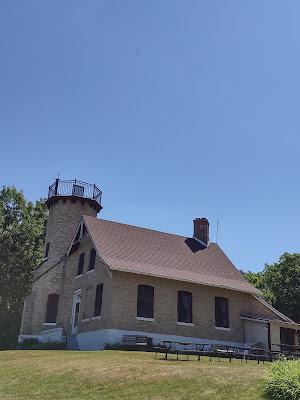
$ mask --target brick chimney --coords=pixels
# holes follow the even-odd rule
[[[197,218],[193,220],[194,224],[194,236],[193,236],[196,240],[200,241],[203,245],[207,247],[209,243],[209,223],[207,219],[205,218]]]

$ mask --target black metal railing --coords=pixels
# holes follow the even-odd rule
[[[101,206],[101,199],[102,193],[100,189],[95,185],[87,183],[77,180],[67,180],[61,181],[60,179],[56,179],[54,183],[49,186],[48,199],[54,196],[79,196],[79,197],[91,199],[97,201]]]

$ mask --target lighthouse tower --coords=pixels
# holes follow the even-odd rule
[[[52,264],[59,261],[65,254],[70,244],[80,219],[84,215],[92,216],[96,217],[97,213],[102,209],[101,204],[101,198],[102,192],[95,185],[75,180],[62,180],[56,179],[54,183],[49,188],[46,204],[49,210],[49,214],[47,222],[45,244],[45,258],[48,264]]]
[[[50,185],[46,202],[49,212],[46,229],[45,246],[45,256],[42,264],[34,271],[31,291],[25,300],[21,327],[20,338],[24,335],[41,334],[45,329],[58,328],[57,325],[51,318],[56,320],[56,316],[58,309],[58,301],[60,294],[60,287],[65,255],[70,244],[73,238],[80,220],[83,215],[96,216],[101,209],[101,190],[94,185],[76,180],[63,180],[56,179],[54,183]],[[45,318],[46,302],[47,302],[47,310],[50,310]]]

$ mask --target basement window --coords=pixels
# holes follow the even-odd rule
[[[138,285],[138,289],[137,308],[137,317],[139,317],[153,319],[153,313],[154,291],[154,287],[147,285]]]
[[[79,261],[78,266],[77,276],[81,275],[83,274],[84,266],[85,253],[81,253],[79,257]]]
[[[223,297],[215,297],[215,326],[219,328],[229,328],[229,312],[228,299]]]
[[[49,294],[48,297],[46,310],[45,323],[48,324],[55,324],[56,322],[58,307],[59,295],[57,294]]]
[[[94,248],[93,248],[90,250],[89,265],[88,269],[89,271],[94,270],[95,266],[96,252]]]
[[[181,322],[188,323],[192,324],[193,320],[192,313],[192,293],[187,291],[178,291],[177,310],[178,318],[178,322]]]
[[[103,284],[98,284],[96,288],[95,304],[94,313],[94,317],[97,317],[101,315],[102,305],[103,288]]]

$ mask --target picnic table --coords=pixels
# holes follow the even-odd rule
[[[247,359],[252,359],[256,360],[258,364],[262,361],[273,361],[280,353],[279,351],[267,349],[265,348],[254,346],[250,346],[252,347],[243,347],[244,351],[244,358],[247,363]]]
[[[176,354],[178,360],[180,354],[186,355],[188,360],[189,355],[197,355],[199,362],[201,355],[205,355],[209,356],[211,361],[212,357],[219,357],[219,363],[221,358],[228,358],[230,363],[235,358],[243,360],[256,360],[258,364],[265,361],[271,361],[280,353],[277,351],[270,350],[260,347],[237,346],[216,344],[212,345],[208,343],[197,343],[177,341],[167,340],[163,340],[160,346],[153,347],[156,353],[155,358],[158,352],[165,354],[164,359],[167,360],[169,354]],[[210,347],[210,349],[205,350],[205,347]]]
[[[300,358],[300,345],[281,344],[272,344],[277,346],[281,349],[279,353],[285,356],[295,358]]]
[[[204,351],[205,346],[209,346],[209,344],[207,343],[200,343],[184,342],[178,341],[164,340],[161,342],[163,346],[156,349],[156,350],[163,350],[161,351],[165,353],[165,360],[167,360],[168,356],[168,354],[176,354],[177,356],[177,361],[179,358],[179,354],[187,355],[187,360],[189,355],[196,355],[198,356],[198,360],[200,360],[201,355]]]

